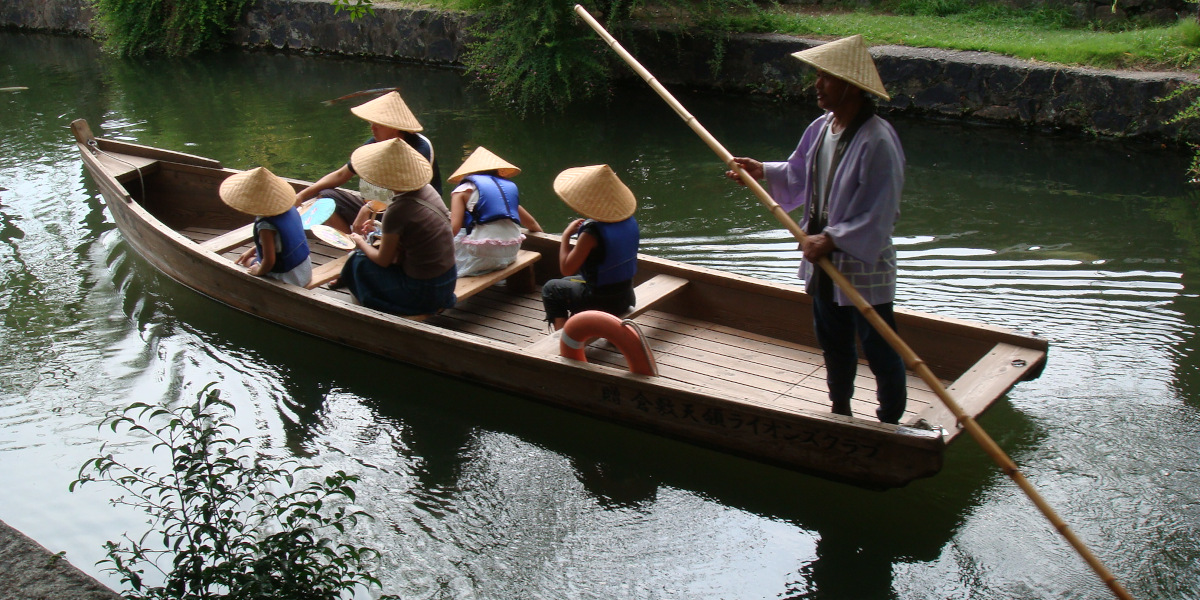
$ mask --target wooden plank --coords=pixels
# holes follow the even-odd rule
[[[785,345],[751,334],[733,330],[719,331],[713,327],[698,327],[695,322],[685,323],[668,319],[661,313],[645,314],[639,323],[648,337],[666,342],[673,342],[682,338],[688,339],[688,345],[701,351],[728,361],[751,361],[768,368],[810,372],[824,364],[820,354],[809,348],[796,345]]]
[[[456,307],[439,313],[443,317],[484,325],[495,330],[516,334],[525,337],[529,337],[529,327],[512,319],[500,318],[492,311],[471,311],[461,310]]]
[[[239,228],[213,238],[200,244],[201,248],[221,254],[230,250],[246,244],[253,240],[253,222]]]
[[[530,268],[535,262],[541,258],[541,254],[534,252],[522,250],[515,261],[506,268],[481,275],[471,277],[459,278],[456,283],[455,293],[460,301],[465,300],[495,284]],[[340,257],[314,268],[312,278],[307,289],[313,289],[321,286],[339,277],[342,270],[352,253],[348,253]],[[433,315],[407,315],[402,318],[415,321],[424,321]]]
[[[98,154],[96,158],[102,167],[118,181],[124,183],[136,180],[139,174],[143,177],[158,170],[160,166],[159,161],[141,156],[103,152]]]
[[[520,250],[515,261],[506,268],[475,276],[457,278],[455,292],[458,301],[463,301],[486,289],[506,279],[518,278],[522,272],[532,276],[532,265],[542,257],[540,253],[524,250]],[[423,321],[434,315],[413,315],[403,317],[410,320]]]
[[[711,350],[739,360],[745,359],[747,353],[765,355],[757,360],[764,361],[774,361],[777,365],[779,360],[787,361],[798,360],[803,363],[818,366],[823,364],[821,350],[809,346],[724,326],[715,323],[657,312],[643,316],[639,321],[641,325],[669,331],[679,334],[686,334],[709,342]]]
[[[975,418],[982,414],[987,408],[1044,361],[1046,353],[1041,350],[999,342],[990,352],[946,389],[965,413]],[[952,439],[962,431],[955,418],[939,399],[917,415],[916,419],[924,419],[932,426],[945,428],[948,438]]]
[[[332,260],[313,269],[312,279],[306,288],[311,289],[319,287],[339,277],[342,269],[353,252],[349,252],[336,259]]]
[[[455,309],[470,310],[476,307],[483,309],[494,310],[509,316],[509,318],[522,321],[537,329],[543,334],[547,331],[547,323],[544,310],[540,302],[535,306],[528,305],[521,296],[507,292],[496,286],[473,297],[470,303],[463,307],[456,305]]]
[[[520,272],[531,268],[541,257],[540,253],[524,250],[520,250],[515,261],[506,268],[477,276],[465,277],[460,277],[456,284],[455,293],[459,300],[464,300],[497,283],[516,275]]]
[[[658,274],[636,286],[635,291],[636,304],[631,310],[624,314],[623,318],[632,319],[648,310],[657,304],[674,296],[683,290],[688,284],[688,280],[681,277],[665,274]]]
[[[518,347],[523,344],[528,342],[529,337],[490,328],[486,323],[479,323],[457,319],[444,313],[428,319],[430,323],[448,331],[452,331]]]
[[[459,302],[453,309],[446,311],[447,315],[453,316],[471,314],[485,319],[508,323],[527,331],[527,337],[541,338],[547,331],[547,323],[544,318],[541,310],[533,311],[521,304],[512,302],[512,296],[497,292],[494,286],[490,291],[478,294],[466,302]]]
[[[488,313],[465,312],[455,309],[451,309],[438,314],[429,322],[445,328],[468,333],[492,340],[507,343],[518,347],[528,344],[532,338],[538,334],[537,330],[508,321],[494,318]]]
[[[536,356],[549,356],[558,355],[560,346],[561,333],[557,331],[544,337],[525,347],[523,351],[528,354]]]
[[[683,335],[674,335],[642,325],[642,329],[649,341],[654,355],[669,354],[690,358],[710,366],[704,371],[710,373],[722,370],[731,369],[751,377],[763,377],[790,385],[795,383],[797,379],[809,376],[818,371],[819,365],[806,363],[799,360],[799,354],[791,360],[779,359],[775,361],[758,359],[763,358],[771,359],[770,355],[746,351],[733,356],[723,348],[704,339]]]
[[[641,325],[657,355],[667,352],[712,364],[713,368],[702,371],[710,374],[723,370],[735,369],[748,377],[738,383],[748,383],[754,377],[764,377],[793,385],[780,396],[780,402],[793,406],[795,397],[802,399],[804,407],[810,409],[814,406],[827,407],[827,391],[822,358],[809,348],[694,320],[671,321],[659,312],[643,318]],[[874,410],[877,405],[875,394],[875,379],[864,360],[859,362],[852,404],[856,416],[865,419],[875,419]],[[906,415],[913,416],[929,407],[937,397],[917,375],[908,373],[909,401]],[[756,386],[765,389],[777,389],[773,386]]]
[[[180,228],[177,232],[196,243],[201,244],[211,239],[224,234],[228,230],[222,230],[199,227]]]
[[[779,396],[779,390],[770,390],[747,382],[736,375],[716,373],[706,368],[700,368],[686,360],[681,360],[668,356],[664,361],[656,361],[659,373],[658,378],[683,383],[689,386],[703,389],[708,393],[732,398],[756,401],[761,405],[766,406],[774,402]],[[587,350],[588,363],[625,371],[627,365],[623,356],[613,348],[596,346]],[[556,355],[560,337],[557,333],[537,341],[538,352],[552,346],[555,351],[549,355]]]

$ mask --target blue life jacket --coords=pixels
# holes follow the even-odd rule
[[[259,235],[262,221],[268,222],[276,228],[280,237],[280,243],[276,249],[275,261],[271,271],[278,273],[288,272],[305,261],[309,256],[310,252],[301,216],[296,208],[292,207],[287,211],[279,215],[268,217],[260,217],[256,220],[254,230],[256,251],[261,260],[263,253]]]
[[[639,228],[636,221],[632,216],[622,221],[614,223],[592,221],[599,235],[601,244],[604,249],[604,259],[593,271],[585,272],[584,276],[587,281],[598,287],[629,281],[634,277],[637,269],[637,256],[640,240]]]
[[[463,226],[469,234],[477,224],[483,224],[502,219],[510,219],[519,225],[520,221],[518,209],[519,203],[519,195],[517,187],[513,182],[507,179],[489,175],[475,174],[462,178],[475,184],[478,196],[474,209],[465,213]]]

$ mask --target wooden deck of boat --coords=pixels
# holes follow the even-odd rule
[[[823,361],[818,349],[651,309],[634,319],[649,340],[661,377],[708,389],[720,395],[748,399],[792,409],[827,412],[828,406]],[[518,294],[500,283],[459,303],[455,307],[427,320],[428,324],[509,344],[519,352],[549,336],[539,291]],[[861,360],[852,405],[856,417],[875,421],[874,376]],[[910,372],[908,380],[909,396],[903,424],[940,401],[924,381]],[[590,345],[587,354],[589,362],[625,369],[625,359],[608,343],[601,341]],[[310,236],[311,259],[315,268],[346,253]],[[179,232],[200,244],[220,236],[227,231],[192,227]],[[321,287],[315,291],[344,301],[355,302],[349,292]],[[252,245],[248,242],[221,252],[232,261]]]

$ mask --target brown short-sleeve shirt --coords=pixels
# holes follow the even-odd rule
[[[384,213],[382,223],[382,234],[398,234],[400,251],[396,261],[408,276],[418,279],[430,279],[443,274],[455,264],[453,237],[447,212],[436,211],[420,202],[416,198],[422,198],[436,205],[446,207],[440,196],[429,184],[420,189],[394,196],[391,204]]]

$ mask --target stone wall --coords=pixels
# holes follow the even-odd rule
[[[881,112],[897,112],[932,117],[1118,137],[1200,143],[1200,122],[1189,126],[1167,125],[1163,122],[1187,105],[1183,100],[1164,103],[1154,101],[1187,82],[1200,82],[1195,74],[1132,72],[1067,67],[1024,61],[988,53],[887,46],[870,48],[891,101],[880,102]],[[739,35],[728,42],[716,77],[707,61],[716,52],[711,41],[686,35],[669,37],[656,30],[640,29],[625,44],[663,84],[816,101],[811,92],[812,70],[789,55],[821,42],[779,35]]]
[[[86,0],[2,0],[0,4],[0,27],[6,27],[80,35],[91,35],[92,7]]]
[[[893,100],[881,103],[881,111],[1096,135],[1181,143],[1200,143],[1200,124],[1167,125],[1163,122],[1184,107],[1186,102],[1159,103],[1154,100],[1186,83],[1200,82],[1196,74],[1128,72],[1066,67],[1012,59],[985,53],[882,46],[870,49]],[[345,13],[335,13],[327,0],[258,0],[232,36],[232,42],[244,47],[374,57],[458,67],[470,38],[467,28],[474,18],[464,13],[407,8],[398,3],[375,2],[375,14],[352,22]],[[795,101],[812,101],[811,71],[788,55],[820,42],[781,35],[735,35],[724,44],[723,60],[714,73],[709,59],[719,54],[712,40],[665,28],[640,27],[615,35],[662,83],[735,94],[754,94]],[[90,12],[85,0],[5,0],[0,10],[0,26],[86,34]],[[629,78],[636,77],[628,67],[614,63],[614,74]],[[581,24],[580,35],[594,35]]]
[[[433,64],[460,65],[468,37],[464,30],[474,20],[466,13],[438,11],[420,8],[406,8],[395,2],[375,2],[375,14],[352,21],[346,13],[336,13],[328,0],[258,0],[233,35],[233,42],[246,47],[263,47],[286,50],[379,57]]]

